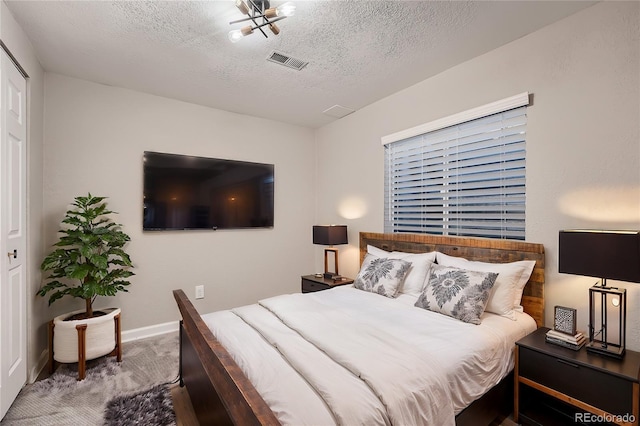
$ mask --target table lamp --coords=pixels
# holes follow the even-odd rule
[[[626,289],[608,286],[606,280],[610,279],[631,282],[640,282],[640,231],[569,230],[559,231],[559,272],[600,278],[601,282],[596,284],[589,289],[589,342],[586,346],[587,351],[617,358],[623,358],[625,350],[626,324]],[[616,319],[618,323],[618,335],[615,337],[615,323]]]
[[[324,278],[330,278],[339,274],[338,269],[338,249],[333,247],[335,245],[348,243],[347,232],[347,225],[319,225],[317,226],[313,226],[313,244],[324,245],[328,245],[332,247],[324,249]],[[330,272],[328,264],[328,252],[332,252],[334,256],[335,272]]]

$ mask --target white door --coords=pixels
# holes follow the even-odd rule
[[[4,416],[20,390],[26,382],[27,373],[26,316],[26,234],[25,230],[26,220],[26,80],[9,58],[6,52],[0,49],[0,223],[0,412],[0,419]]]

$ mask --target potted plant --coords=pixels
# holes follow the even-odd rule
[[[59,231],[62,235],[51,253],[45,257],[41,265],[41,270],[50,273],[46,279],[46,283],[37,294],[44,297],[49,294],[49,305],[65,296],[84,299],[85,309],[58,316],[50,324],[49,355],[51,372],[54,367],[54,361],[66,363],[79,362],[79,379],[84,378],[84,361],[112,353],[121,360],[119,315],[121,310],[114,308],[94,310],[93,304],[98,296],[113,296],[120,291],[128,292],[127,287],[130,283],[127,279],[134,274],[129,270],[133,266],[130,258],[123,248],[131,238],[120,230],[120,225],[112,221],[107,215],[114,213],[108,209],[104,197],[94,197],[90,194],[74,198],[73,208],[68,210],[62,222],[64,228]]]

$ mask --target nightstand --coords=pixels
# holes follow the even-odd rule
[[[611,424],[630,425],[637,425],[640,414],[640,389],[639,384],[640,362],[640,353],[627,350],[623,359],[619,360],[599,355],[588,353],[584,347],[578,352],[545,342],[545,335],[549,328],[541,328],[515,343],[516,349],[514,376],[514,420],[527,424],[592,424],[599,415]]]
[[[339,281],[335,281],[321,277],[317,277],[314,275],[307,275],[302,277],[301,287],[302,293],[306,293],[320,291],[329,289],[338,286],[343,285],[350,284],[354,282],[354,280],[349,278],[343,277],[344,279]]]

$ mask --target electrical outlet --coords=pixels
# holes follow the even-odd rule
[[[200,285],[195,287],[195,298],[198,299],[202,299],[205,297],[204,292],[204,286],[202,285]]]

